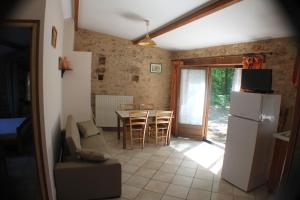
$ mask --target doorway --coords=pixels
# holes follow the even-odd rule
[[[208,77],[208,70],[205,68],[180,68],[179,83],[180,81],[179,88],[178,114],[177,119],[178,119],[177,130],[178,136],[183,137],[198,139],[203,139],[205,134],[206,120],[206,109],[207,99]]]
[[[210,101],[208,114],[207,133],[206,138],[207,140],[216,144],[220,146],[225,147],[226,137],[227,134],[228,116],[230,113],[230,97],[231,91],[239,91],[240,87],[240,83],[241,71],[239,68],[227,67],[225,68],[219,67],[217,68],[210,68],[211,72],[210,93]]]
[[[42,145],[39,121],[40,117],[38,98],[38,52],[39,30],[39,21],[33,20],[13,20],[1,25],[0,30],[0,91],[1,95],[0,102],[0,187],[1,199],[34,199],[47,199],[46,176],[45,174],[44,161],[42,154]]]

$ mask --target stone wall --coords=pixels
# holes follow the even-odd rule
[[[135,45],[132,45],[131,41],[83,29],[79,29],[75,35],[75,50],[80,51],[88,51],[92,52],[92,82],[91,86],[92,100],[92,107],[94,107],[94,98],[95,94],[121,95],[133,95],[135,103],[151,103],[160,109],[168,109],[170,100],[171,76],[172,71],[171,60],[175,59],[207,57],[233,55],[237,55],[249,53],[272,52],[272,55],[267,55],[263,68],[269,68],[273,69],[273,88],[274,92],[282,95],[282,108],[290,108],[294,107],[296,93],[296,89],[291,83],[293,69],[296,57],[297,49],[296,41],[292,38],[284,38],[237,44],[219,46],[186,51],[179,51],[173,52],[158,48],[143,47]],[[150,63],[162,63],[162,71],[160,74],[150,73]],[[105,66],[104,80],[97,80],[96,70]],[[99,56],[105,56],[105,65],[98,65]],[[139,76],[138,82],[133,80],[134,76]]]
[[[169,51],[158,48],[145,47],[133,45],[131,41],[96,32],[80,29],[75,33],[75,50],[80,51],[88,51],[92,52],[92,82],[91,86],[92,100],[92,107],[94,107],[94,99],[96,94],[111,95],[125,95],[134,96],[134,102],[138,104],[143,103],[151,103],[160,109],[168,109],[170,100],[171,76],[172,71],[171,64],[171,54]],[[162,73],[150,73],[150,63],[162,63]],[[103,67],[105,68],[104,76],[104,80],[98,80],[97,77],[96,70]],[[99,56],[105,57],[105,64],[99,64]],[[138,81],[134,81],[134,76],[138,76]]]
[[[272,55],[266,55],[266,63],[264,63],[263,68],[269,68],[273,70],[273,89],[275,93],[282,95],[282,107],[285,108],[293,107],[295,103],[296,89],[291,82],[293,69],[296,57],[297,49],[296,41],[291,38],[282,38],[278,39],[275,39],[253,42],[219,46],[186,51],[180,51],[172,53],[172,59],[192,58],[217,56],[236,55],[247,53],[272,52]]]

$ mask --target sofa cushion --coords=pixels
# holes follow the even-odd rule
[[[111,153],[110,149],[106,143],[105,139],[104,138],[103,134],[98,134],[100,135],[97,135],[85,138],[82,138],[81,141],[82,148],[86,148],[95,150],[96,151],[111,154]]]
[[[70,154],[74,156],[75,154],[76,156],[76,152],[81,149],[80,137],[78,129],[76,124],[72,116],[70,114],[67,119],[65,138],[66,138],[66,143],[67,143]]]
[[[99,129],[96,126],[92,120],[87,120],[89,121],[78,122],[77,124],[79,131],[84,138],[89,137],[95,135],[97,135],[99,133]]]
[[[110,159],[111,157],[108,153],[102,152],[97,151],[93,149],[83,148],[78,151],[77,152],[78,156],[82,159],[88,161],[104,161]]]

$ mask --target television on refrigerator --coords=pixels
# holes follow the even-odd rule
[[[242,72],[241,84],[241,88],[245,91],[251,92],[266,93],[272,93],[272,69],[243,69]]]

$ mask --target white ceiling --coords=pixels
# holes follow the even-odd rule
[[[185,50],[227,44],[246,42],[274,38],[292,36],[293,32],[289,24],[282,13],[280,9],[273,0],[245,0],[205,17],[160,36],[154,39],[159,47],[172,50]],[[117,0],[80,0],[79,21],[79,27],[131,40],[135,39],[144,34],[146,29],[144,19],[150,20],[150,32],[155,29],[187,13],[208,2],[208,0]]]

